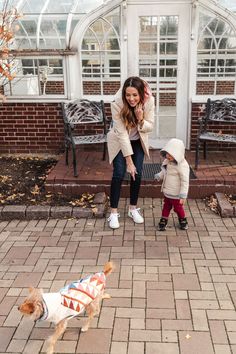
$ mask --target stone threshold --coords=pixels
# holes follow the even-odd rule
[[[215,194],[217,201],[218,205],[218,209],[220,214],[222,218],[229,217],[236,217],[236,206],[233,205],[229,202],[224,193],[216,192]]]

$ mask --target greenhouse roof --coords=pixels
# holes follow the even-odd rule
[[[14,45],[14,49],[65,49],[69,47],[69,41],[73,30],[82,17],[98,7],[110,1],[108,0],[43,0],[8,0],[8,8],[16,7],[22,15],[19,21],[19,28],[16,34],[16,40]],[[0,0],[0,8],[2,9],[6,1],[4,0]]]
[[[19,28],[15,35],[14,50],[64,50],[69,49],[71,36],[80,19],[99,7],[108,3],[112,3],[112,0],[29,0],[0,0],[0,8],[3,8],[4,4],[8,3],[8,7],[16,7],[22,15],[19,21]],[[225,8],[230,11],[236,12],[236,0],[209,0],[209,3],[219,4],[221,8]]]
[[[218,0],[217,3],[218,3],[222,6],[230,10],[231,11],[236,12],[236,1],[234,0]]]

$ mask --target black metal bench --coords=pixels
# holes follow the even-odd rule
[[[63,118],[64,126],[65,152],[66,150],[66,163],[68,166],[68,152],[71,146],[72,150],[73,162],[74,176],[77,177],[78,176],[77,167],[76,150],[76,146],[80,145],[89,144],[103,144],[103,161],[106,157],[106,150],[107,148],[106,143],[107,139],[106,134],[107,136],[106,120],[104,104],[102,100],[97,102],[93,101],[79,99],[66,103],[62,103]],[[82,125],[92,124],[91,123],[95,124],[97,129],[101,130],[102,132],[98,134],[88,135],[80,135],[75,126]]]
[[[232,144],[236,143],[236,134],[223,134],[221,130],[214,132],[217,128],[217,122],[221,124],[231,124],[236,123],[236,99],[226,98],[221,100],[215,100],[207,99],[206,111],[205,115],[201,118],[199,120],[200,125],[196,142],[195,168],[196,169],[198,168],[199,158],[199,151],[201,142],[203,142],[203,148],[204,160],[207,156],[207,141]]]

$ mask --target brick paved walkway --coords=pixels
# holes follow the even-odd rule
[[[54,330],[46,323],[37,324],[22,318],[17,309],[18,305],[27,293],[27,287],[31,285],[55,292],[70,281],[77,279],[82,275],[102,269],[103,263],[110,259],[116,263],[117,269],[108,279],[107,288],[112,296],[112,300],[104,300],[100,316],[94,320],[92,327],[87,333],[80,333],[81,319],[73,319],[63,337],[57,344],[57,353],[132,354],[221,354],[236,353],[236,227],[236,219],[222,219],[205,208],[204,202],[198,200],[188,200],[188,213],[190,227],[188,231],[180,231],[177,226],[177,218],[172,214],[167,232],[161,233],[155,229],[161,210],[160,199],[142,199],[146,224],[135,226],[131,220],[124,216],[125,198],[121,203],[121,228],[114,232],[109,229],[104,219],[92,220],[62,220],[20,221],[0,222],[0,353],[20,353],[37,354],[45,351],[45,338]]]

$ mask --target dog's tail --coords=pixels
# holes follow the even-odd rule
[[[112,263],[114,262],[109,262],[105,263],[103,271],[105,275],[106,276],[110,274],[115,268],[114,264]]]

